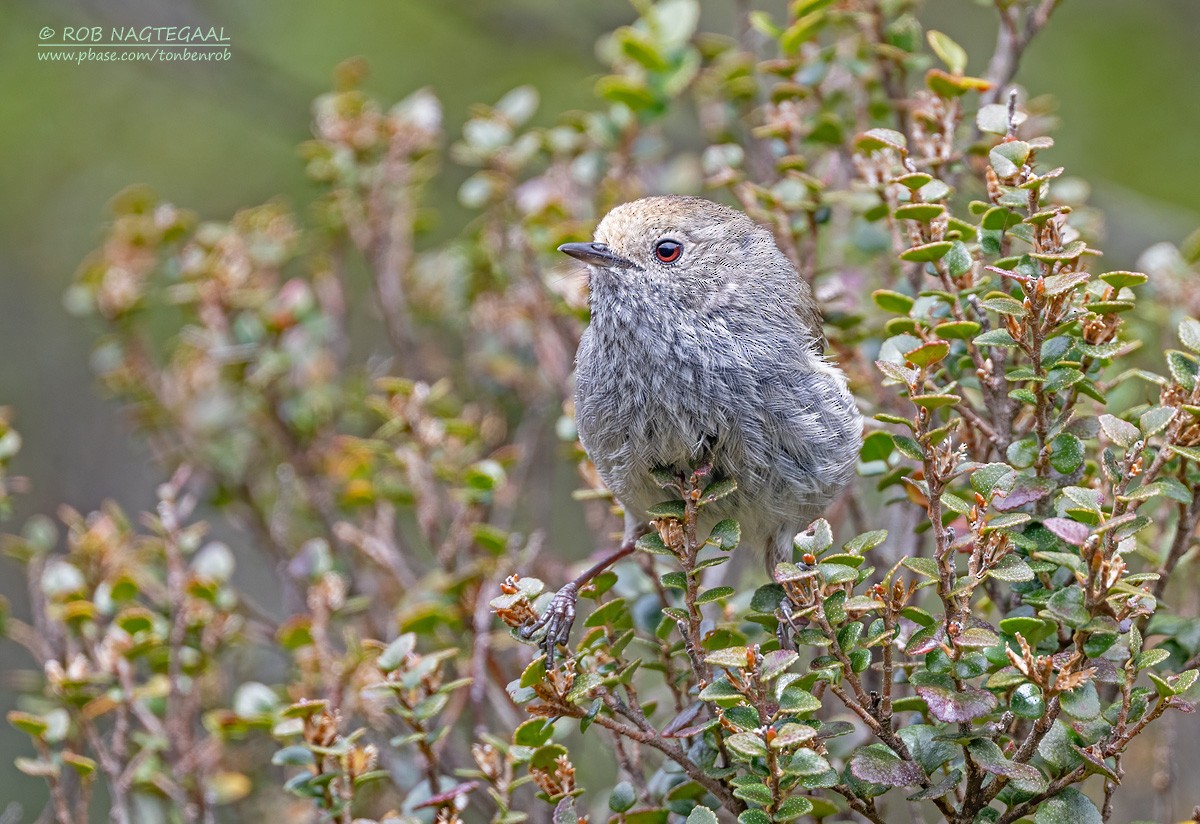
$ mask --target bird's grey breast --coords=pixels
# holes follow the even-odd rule
[[[577,427],[583,444],[606,483],[620,499],[631,505],[650,505],[662,497],[648,475],[656,467],[686,468],[704,453],[726,445],[734,424],[724,399],[737,390],[736,384],[743,370],[733,369],[734,346],[728,330],[691,322],[676,312],[660,311],[652,305],[632,301],[594,315],[578,350],[575,399]]]

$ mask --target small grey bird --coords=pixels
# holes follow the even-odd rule
[[[687,473],[698,463],[710,464],[714,478],[734,478],[738,490],[703,510],[702,535],[720,518],[733,517],[741,524],[742,544],[763,554],[768,571],[790,556],[793,536],[814,521],[850,481],[861,444],[862,420],[842,372],[825,358],[820,312],[809,289],[768,232],[741,213],[698,197],[665,196],[640,199],[614,208],[597,227],[594,243],[565,243],[559,250],[588,264],[591,317],[576,356],[575,417],[580,440],[605,483],[625,509],[625,538],[620,549],[562,589],[538,623],[526,628],[527,638],[545,625],[547,653],[568,639],[578,587],[631,549],[646,527],[647,509],[665,498],[651,471],[663,468]]]

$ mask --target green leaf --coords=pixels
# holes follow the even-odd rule
[[[1163,698],[1167,698],[1185,693],[1194,684],[1200,671],[1192,669],[1175,676],[1168,676],[1164,678],[1152,672],[1146,673],[1159,695]]]
[[[1148,279],[1146,275],[1140,272],[1118,271],[1104,273],[1100,275],[1100,279],[1107,283],[1115,289],[1119,290],[1123,288],[1141,285],[1145,283]]]
[[[401,635],[389,644],[379,656],[376,663],[380,670],[387,673],[397,669],[403,662],[409,653],[415,649],[416,637],[414,633],[406,633]]]
[[[845,604],[848,596],[845,590],[838,590],[826,597],[823,603],[822,607],[830,624],[835,626],[839,625],[846,619]]]
[[[1065,274],[1053,275],[1045,278],[1043,284],[1044,290],[1047,295],[1055,296],[1062,294],[1088,282],[1091,276],[1084,272],[1071,272]]]
[[[1130,501],[1137,501],[1146,500],[1154,496],[1163,495],[1186,505],[1192,503],[1192,494],[1190,490],[1174,478],[1165,478],[1150,484],[1140,486],[1124,496],[1119,496],[1119,500]]]
[[[1092,533],[1089,526],[1074,520],[1056,517],[1043,520],[1043,526],[1053,534],[1067,543],[1077,547],[1082,547]]]
[[[1044,385],[1046,393],[1057,393],[1085,379],[1084,375],[1080,370],[1070,366],[1053,368],[1048,374]]]
[[[1026,639],[1029,643],[1034,644],[1051,631],[1053,625],[1036,617],[1028,616],[1016,616],[1003,619],[998,623],[1001,632],[1014,637],[1019,634]]]
[[[718,824],[718,819],[714,812],[709,808],[697,806],[692,809],[687,818],[685,824]]]
[[[779,700],[780,711],[798,714],[815,712],[821,708],[821,701],[794,682],[787,685],[781,694]]]
[[[635,544],[636,549],[642,551],[652,554],[673,556],[674,554],[663,542],[659,533],[654,530],[640,537]]]
[[[889,312],[900,315],[907,315],[914,304],[913,298],[891,290],[881,289],[873,292],[872,297],[877,306]]]
[[[595,85],[595,94],[606,101],[624,104],[635,111],[648,110],[659,104],[654,95],[642,82],[624,77],[610,75],[601,78]]]
[[[969,91],[982,91],[990,88],[991,84],[985,79],[981,78],[948,73],[934,67],[926,72],[926,85],[940,97],[951,98],[960,96]]]
[[[1155,406],[1140,415],[1138,425],[1143,435],[1148,437],[1160,432],[1168,426],[1177,412],[1173,407],[1165,406]]]
[[[986,498],[990,496],[994,490],[1006,491],[1011,489],[1016,476],[1015,470],[1007,464],[1001,463],[990,463],[982,466],[972,472],[970,482],[973,489]]]
[[[855,141],[856,147],[859,151],[872,152],[887,149],[902,151],[906,149],[907,143],[905,136],[897,131],[884,128],[873,128],[859,135]]]
[[[1063,488],[1063,495],[1078,509],[1098,514],[1101,510],[1100,491],[1090,488],[1069,486]]]
[[[1157,646],[1156,648],[1144,651],[1135,656],[1135,666],[1139,669],[1146,669],[1157,665],[1170,658],[1170,652],[1166,649]]]
[[[1006,582],[1014,583],[1033,580],[1034,574],[1028,563],[1016,553],[1009,553],[1002,558],[995,567],[988,570],[989,577]]]
[[[1007,329],[993,329],[976,337],[973,342],[977,346],[995,346],[1011,348],[1015,347],[1017,344]]]
[[[1127,449],[1135,443],[1141,435],[1138,428],[1132,424],[1110,414],[1101,414],[1099,418],[1100,427],[1109,440],[1122,448]]]
[[[772,680],[780,675],[790,667],[799,658],[798,653],[792,650],[774,650],[763,654],[761,668],[761,676],[763,680],[768,681]]]
[[[8,712],[7,719],[12,726],[34,738],[41,739],[49,728],[49,722],[42,717],[28,713],[14,710]]]
[[[901,562],[905,567],[922,576],[936,580],[939,576],[939,572],[937,564],[935,560],[931,558],[916,556],[905,556]]]
[[[1034,816],[1034,824],[1103,824],[1103,820],[1099,812],[1089,798],[1073,787],[1066,787],[1052,798],[1045,801],[1039,806]]]
[[[1084,626],[1091,617],[1084,605],[1084,595],[1082,590],[1076,583],[1053,592],[1048,601],[1045,612],[1049,614],[1052,618],[1074,629],[1078,629]]]
[[[1019,301],[1010,297],[993,297],[981,301],[981,305],[986,309],[1002,314],[1019,317],[1025,315],[1025,309],[1023,304]]]
[[[933,341],[921,345],[916,348],[904,353],[905,359],[917,366],[928,366],[939,362],[945,358],[949,352],[949,345],[939,341]]]
[[[818,518],[804,531],[797,534],[793,540],[794,547],[802,553],[811,553],[818,556],[831,547],[833,542],[831,526],[824,518]]]
[[[927,223],[944,214],[946,210],[944,205],[936,203],[909,203],[897,207],[893,212],[895,219],[907,219],[923,223]]]
[[[865,463],[873,461],[885,461],[894,450],[893,438],[891,434],[880,430],[869,432],[864,439],[860,454],[861,460]]]
[[[828,761],[821,755],[810,749],[805,748],[799,750],[782,764],[782,771],[789,775],[809,776],[822,775],[830,769]]]
[[[917,461],[923,461],[925,456],[924,450],[916,440],[908,436],[894,435],[893,440],[897,450],[907,457]]]
[[[891,182],[901,185],[911,190],[916,191],[933,181],[933,176],[922,172],[912,172],[893,179]]]
[[[948,36],[938,30],[929,30],[926,36],[931,49],[946,66],[952,74],[959,75],[963,74],[967,65],[967,53],[963,48]]]
[[[713,702],[722,701],[727,701],[735,699],[743,699],[742,695],[732,684],[726,676],[720,676],[711,684],[702,691],[699,696],[701,700]]]
[[[830,563],[819,563],[817,568],[821,575],[823,580],[826,585],[833,585],[847,583],[856,581],[858,576],[857,570],[852,567],[840,564]]]
[[[608,804],[610,810],[619,813],[625,812],[631,809],[637,801],[636,793],[632,784],[628,781],[622,781],[615,786],[610,794]],[[713,817],[714,824],[717,820]]]
[[[953,248],[953,243],[946,241],[937,241],[912,247],[901,253],[900,259],[911,262],[930,262],[938,260],[945,256]]]
[[[1008,131],[1008,108],[1006,104],[996,103],[982,106],[976,116],[976,123],[981,132],[1005,136]],[[1025,114],[1019,111],[1014,113],[1014,125],[1020,125],[1026,118]]]
[[[813,802],[809,798],[799,795],[794,795],[783,800],[775,812],[774,817],[774,822],[788,822],[809,814],[814,808]]]
[[[1006,452],[1006,457],[1013,466],[1020,468],[1027,468],[1032,466],[1038,457],[1038,447],[1035,435],[1030,435],[1010,443]]]
[[[891,361],[878,360],[875,365],[885,376],[906,386],[913,384],[918,376],[916,370]],[[912,422],[901,419],[890,422],[903,423],[911,428]],[[877,419],[883,420],[878,414]]]
[[[647,509],[647,516],[652,519],[672,518],[683,521],[685,513],[685,503],[681,500],[672,500],[661,502],[652,506]]]
[[[519,746],[538,748],[548,743],[554,732],[553,723],[548,719],[536,718],[525,721],[518,726],[513,735],[513,743]]]
[[[736,646],[714,651],[705,657],[705,662],[716,666],[734,669],[746,669],[749,665],[749,649],[744,646]]]
[[[75,770],[77,774],[83,777],[89,777],[97,770],[98,765],[96,761],[80,754],[68,751],[61,752],[62,761],[70,766]],[[230,775],[242,777],[235,773],[227,773],[224,775]]]
[[[963,340],[972,339],[978,335],[981,328],[979,323],[972,321],[952,321],[937,325],[933,330],[936,335],[944,339],[954,339]]]
[[[952,191],[951,187],[942,180],[935,179],[921,187],[917,194],[923,201],[930,202],[942,200],[948,197]]]
[[[1023,683],[1014,690],[1010,703],[1010,708],[1014,714],[1022,718],[1034,719],[1042,717],[1046,712],[1046,703],[1039,687],[1031,683]]]
[[[712,503],[725,497],[733,493],[737,488],[736,480],[731,478],[716,481],[705,488],[699,501],[700,505],[704,505]]]
[[[280,749],[272,755],[271,763],[278,766],[307,766],[315,763],[315,756],[306,746],[296,745]]]
[[[932,786],[906,797],[908,801],[919,801],[932,800],[944,797],[952,792],[957,788],[963,777],[962,771],[956,768],[943,780]]]
[[[784,594],[782,587],[776,583],[771,583],[758,588],[752,596],[750,606],[753,611],[761,613],[771,613],[778,609]]]
[[[1200,448],[1178,446],[1169,444],[1165,447],[1172,452],[1188,460],[1195,462],[1200,463]]]
[[[1178,325],[1178,333],[1180,341],[1183,345],[1194,352],[1200,352],[1200,321],[1190,318],[1186,318]]]
[[[697,596],[696,602],[699,606],[733,596],[736,592],[735,588],[728,586],[718,586],[702,592]]]
[[[783,30],[778,27],[773,21],[769,13],[763,11],[757,10],[751,12],[749,16],[749,22],[752,28],[772,39],[776,39],[781,35]]]
[[[1023,141],[1014,140],[1001,143],[989,151],[989,160],[997,175],[1001,178],[1012,178],[1020,172],[1020,168],[1027,162],[1030,154],[1029,144]]]
[[[882,544],[886,539],[888,535],[887,530],[875,530],[870,532],[860,534],[845,543],[842,548],[845,553],[860,554],[866,552]]]
[[[585,673],[577,677],[573,685],[565,697],[568,702],[574,703],[587,698],[590,692],[600,686],[603,680],[600,676],[593,673]]]
[[[931,614],[919,607],[910,605],[905,607],[901,611],[901,615],[911,621],[925,628],[933,627],[936,621]],[[934,562],[934,571],[936,574],[936,562]],[[931,561],[933,559],[925,559]]]
[[[1081,720],[1090,720],[1096,718],[1100,713],[1101,709],[1100,698],[1094,683],[1089,682],[1074,689],[1061,693],[1060,701],[1063,712],[1072,717]]]
[[[627,621],[630,616],[625,598],[615,598],[600,606],[589,615],[585,622],[586,627],[596,627],[610,625],[616,625],[623,620]],[[682,577],[682,573],[676,572],[660,576],[664,579],[673,574]],[[679,588],[686,588],[686,582],[680,581]],[[674,585],[663,580],[665,587]]]
[[[1044,775],[1032,764],[1011,761],[1005,758],[995,741],[985,738],[975,738],[968,745],[968,750],[973,759],[984,771],[1008,778],[1016,788],[1025,792],[1039,792],[1046,789],[1047,783]]]
[[[916,762],[902,760],[885,745],[877,743],[865,746],[857,750],[850,759],[850,770],[855,776],[864,781],[891,787],[912,786],[917,785],[926,779],[925,773]]]
[[[1062,433],[1052,438],[1050,462],[1053,468],[1064,475],[1070,475],[1083,464],[1085,453],[1083,442],[1077,437],[1068,433]]]
[[[532,686],[543,681],[546,675],[546,656],[543,655],[536,658],[524,669],[518,683],[521,688],[532,687]]]
[[[972,256],[966,245],[961,241],[956,240],[944,258],[944,263],[951,277],[959,277],[970,270],[974,261]]]
[[[931,714],[939,720],[951,723],[965,722],[987,715],[995,709],[998,703],[995,695],[989,691],[969,687],[960,692],[934,685],[916,686],[916,692],[925,699]]]
[[[726,518],[715,524],[706,542],[726,551],[730,551],[736,548],[741,540],[741,533],[740,526],[737,521],[731,518]]]
[[[816,36],[827,17],[824,12],[814,12],[800,17],[794,22],[780,35],[779,40],[780,47],[784,54],[789,56],[795,54],[803,44]]]
[[[1013,211],[1002,206],[995,206],[985,212],[980,223],[981,228],[988,230],[1005,230],[1021,223],[1022,219],[1020,215]]]
[[[762,737],[754,733],[746,732],[740,732],[730,736],[725,740],[726,746],[735,753],[747,758],[763,757],[767,755],[767,747]]]
[[[772,749],[792,749],[811,740],[816,737],[818,731],[808,724],[789,722],[780,727],[770,745]]]

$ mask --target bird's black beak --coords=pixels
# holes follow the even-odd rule
[[[588,264],[603,268],[628,268],[633,266],[632,262],[625,259],[613,253],[606,244],[597,242],[583,242],[581,243],[567,243],[559,246],[557,250]]]

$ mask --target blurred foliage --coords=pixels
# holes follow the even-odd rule
[[[1161,603],[1170,577],[1183,576],[1200,514],[1200,321],[1183,321],[1177,350],[1143,353],[1127,327],[1149,276],[1096,266],[1102,224],[1082,185],[1043,161],[1053,150],[1045,102],[1006,94],[1022,53],[1056,8],[1053,0],[998,2],[999,50],[979,77],[962,45],[919,22],[917,3],[795,0],[785,14],[751,11],[731,35],[702,30],[697,0],[638,2],[639,19],[602,37],[595,105],[535,126],[539,94],[525,85],[472,110],[457,139],[447,141],[439,98],[422,89],[389,108],[363,91],[364,63],[348,61],[313,107],[313,138],[300,151],[319,194],[303,216],[274,201],[210,222],[136,187],[117,196],[106,238],[83,263],[65,303],[104,328],[92,360],[106,391],[121,399],[168,480],[139,528],[114,505],[88,515],[32,518],[4,547],[29,573],[31,614],[3,626],[38,662],[9,721],[31,741],[17,768],[49,784],[51,817],[73,823],[107,803],[113,820],[209,821],[261,812],[331,821],[471,821],[763,822],[855,816],[876,822],[928,814],[953,822],[1092,821],[1110,818],[1128,744],[1168,710],[1186,711],[1200,653],[1200,624]],[[568,398],[572,353],[586,315],[585,283],[558,276],[553,248],[584,237],[608,207],[648,192],[704,188],[727,195],[768,228],[825,304],[831,350],[876,422],[863,443],[860,489],[796,539],[796,556],[759,589],[701,574],[726,563],[740,536],[732,520],[696,535],[697,512],[731,491],[737,479],[663,476],[664,500],[636,558],[594,580],[571,656],[555,666],[520,640],[546,603],[545,579],[568,578],[536,500],[553,477],[545,437],[552,429],[581,473],[579,513],[598,541],[619,522],[575,438]],[[431,244],[426,190],[446,166],[467,171],[457,197],[474,218],[457,237]],[[1200,253],[1195,240],[1147,256],[1156,295],[1187,297]],[[284,616],[271,615],[233,584],[236,564],[255,553],[269,559],[284,586]],[[348,294],[368,286],[387,338],[361,354]],[[613,783],[576,758],[578,737],[606,736],[621,776]],[[663,126],[680,109],[694,115],[705,150],[677,152]],[[240,529],[227,544],[206,537],[200,502]],[[20,444],[5,420],[0,426],[0,474]],[[0,503],[20,484],[1,473]]]

